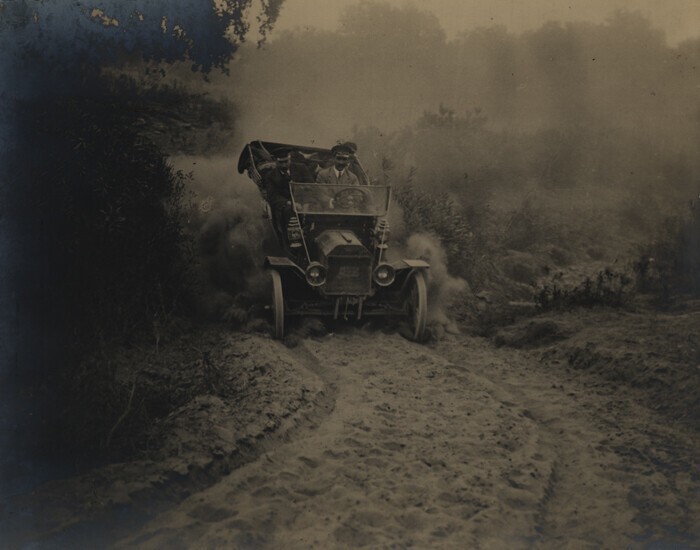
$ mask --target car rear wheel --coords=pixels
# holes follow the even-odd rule
[[[271,306],[273,330],[273,335],[275,339],[282,339],[284,335],[284,301],[282,283],[280,273],[274,270],[270,270],[270,275],[272,283],[272,301]]]
[[[423,342],[425,335],[427,320],[427,287],[424,274],[420,271],[416,271],[411,277],[408,295],[405,304],[407,309],[409,326],[412,335],[412,339],[417,342]]]

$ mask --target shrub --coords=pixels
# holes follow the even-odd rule
[[[187,284],[183,208],[184,187],[182,175],[175,173],[155,146],[137,134],[128,111],[111,101],[64,99],[25,104],[23,119],[27,145],[44,151],[30,168],[23,182],[20,226],[26,229],[26,252],[43,258],[49,280],[46,288],[32,288],[34,299],[57,307],[54,311],[73,332],[73,344],[89,347],[96,339],[107,337],[129,337],[136,331],[149,327],[150,321],[174,309]]]
[[[445,193],[434,195],[416,189],[410,180],[394,189],[396,197],[403,210],[404,223],[411,233],[424,232],[432,233],[438,237],[448,260],[448,264],[454,273],[468,278],[473,268],[473,260],[474,252],[472,242],[473,235],[470,226],[454,200]]]
[[[177,315],[186,310],[186,296],[190,282],[191,248],[184,230],[184,177],[171,169],[157,147],[138,133],[135,125],[136,113],[116,97],[56,97],[18,102],[15,115],[19,127],[12,154],[5,167],[14,179],[9,193],[8,223],[18,251],[11,266],[11,283],[18,304],[13,367],[4,381],[27,400],[30,411],[11,411],[21,417],[12,420],[19,434],[33,433],[30,452],[47,452],[57,458],[86,453],[92,446],[110,440],[109,433],[122,411],[134,409],[128,404],[141,396],[130,391],[133,386],[119,383],[104,351],[114,342],[135,342],[147,338],[154,344]]]
[[[534,297],[536,308],[541,311],[545,311],[557,309],[570,309],[574,307],[590,307],[597,306],[618,307],[624,304],[628,296],[628,292],[631,288],[632,279],[625,274],[607,268],[598,273],[594,280],[588,276],[580,283],[572,287],[568,287],[561,282],[561,278],[555,277],[551,283],[540,287]]]
[[[124,69],[130,61],[142,60],[164,72],[165,64],[185,60],[193,71],[209,72],[213,67],[224,69],[250,27],[246,18],[252,2],[137,2],[138,10],[130,3],[107,1],[94,11],[79,2],[19,2],[0,2],[0,96],[4,100],[0,116],[0,170],[3,235],[10,235],[12,257],[4,258],[0,292],[9,319],[2,327],[14,331],[0,348],[9,368],[0,370],[1,401],[19,403],[4,422],[20,435],[34,438],[55,459],[81,450],[80,441],[110,441],[112,426],[125,424],[113,415],[128,410],[139,396],[135,384],[120,384],[103,351],[112,343],[159,335],[186,303],[183,299],[189,286],[189,247],[184,230],[184,188],[181,174],[173,173],[154,137],[167,127],[154,123],[179,117],[186,128],[194,106],[205,104],[200,95],[193,104],[181,90],[164,88],[144,92],[127,78],[110,80],[111,71]],[[282,0],[275,0],[264,4],[258,27],[263,38],[278,15]],[[20,445],[11,440],[6,446],[18,454]],[[211,113],[216,120],[221,113],[205,109],[195,117]],[[70,431],[82,434],[71,447]],[[183,141],[179,150],[189,150],[194,145]]]
[[[653,242],[641,248],[638,259],[633,263],[639,291],[655,294],[663,305],[668,305],[674,293],[684,293],[700,296],[700,204],[695,201],[690,204],[689,214],[684,217],[671,217],[665,221],[660,236]]]
[[[553,222],[549,219],[542,210],[534,206],[531,198],[526,197],[520,205],[509,213],[507,221],[502,231],[501,242],[505,247],[520,251],[527,251],[533,247],[549,241],[556,232]]]

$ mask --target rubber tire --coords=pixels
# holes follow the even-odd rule
[[[280,340],[284,337],[284,300],[281,276],[276,270],[271,270],[270,275],[272,282],[272,301],[271,305],[273,329],[273,338]]]
[[[425,339],[425,334],[427,322],[428,307],[427,300],[427,287],[424,274],[420,271],[416,271],[411,277],[409,293],[406,302],[409,318],[409,326],[412,332],[412,341],[421,342]]]

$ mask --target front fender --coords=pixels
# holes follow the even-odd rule
[[[287,257],[266,256],[264,266],[266,268],[274,269],[278,271],[295,270],[304,275],[304,270],[300,266]]]
[[[430,265],[428,262],[420,259],[401,259],[391,264],[396,271],[396,280],[392,288],[397,289],[401,293],[405,292],[409,281],[411,280],[411,275],[418,270],[423,272],[429,269]]]
[[[402,271],[407,269],[418,270],[428,269],[430,267],[429,263],[423,260],[417,259],[401,259],[391,264],[396,271],[397,272]]]

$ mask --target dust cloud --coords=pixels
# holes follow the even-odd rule
[[[208,318],[244,325],[249,321],[249,313],[253,304],[267,302],[267,278],[262,266],[262,260],[274,246],[274,237],[270,231],[268,219],[264,219],[262,201],[255,185],[235,170],[235,165],[230,157],[181,156],[170,157],[170,163],[174,169],[186,174],[190,204],[187,229],[195,238],[198,262],[196,277],[197,283],[197,305],[201,313]],[[468,288],[466,280],[449,275],[446,256],[438,239],[432,235],[406,232],[401,206],[393,200],[388,217],[394,242],[388,259],[413,258],[426,260],[430,265],[427,277],[429,296],[429,322],[441,326],[449,332],[456,332],[456,326],[447,313],[452,297]]]
[[[390,228],[390,237],[387,257],[389,261],[396,262],[402,259],[422,259],[430,264],[430,268],[425,272],[428,289],[428,321],[435,331],[454,333],[458,332],[457,326],[450,314],[450,306],[454,304],[459,295],[470,290],[467,281],[463,278],[450,274],[449,265],[446,253],[440,241],[434,234],[413,232],[406,225],[404,219],[405,211],[395,199],[391,202],[387,217]]]
[[[272,238],[267,220],[263,219],[261,199],[254,183],[236,172],[237,157],[174,156],[170,158],[171,166],[186,175],[190,204],[186,229],[193,237],[197,262],[195,277],[197,288],[195,302],[200,313],[210,319],[223,320],[239,325],[245,325],[249,320],[249,313],[253,304],[262,300],[265,290],[262,266],[266,245]]]
[[[664,34],[638,12],[611,12],[605,23],[545,23],[541,28],[520,34],[508,33],[504,27],[485,27],[462,33],[450,41],[434,14],[411,6],[398,8],[379,2],[361,2],[342,13],[338,32],[303,30],[279,34],[261,50],[243,48],[232,68],[232,80],[214,82],[241,105],[247,126],[305,142],[325,143],[354,127],[376,126],[389,132],[416,120],[424,110],[434,110],[441,102],[460,113],[481,106],[492,125],[501,129],[528,131],[571,124],[609,121],[652,137],[685,141],[697,124],[684,118],[697,107],[690,99],[698,51],[698,40],[690,40],[669,48]]]
[[[429,321],[441,326],[448,332],[454,333],[458,332],[457,325],[449,315],[449,307],[457,294],[468,290],[468,284],[464,279],[450,275],[448,267],[446,255],[440,243],[435,236],[427,234],[411,234],[406,243],[406,257],[411,258],[425,259],[430,265],[427,275],[428,287]]]
[[[434,14],[415,6],[398,7],[369,0],[342,11],[336,33],[307,27],[278,33],[262,48],[244,44],[230,68],[232,76],[212,75],[207,91],[236,105],[235,133],[230,144],[231,157],[199,160],[212,168],[217,185],[200,182],[211,176],[198,165],[197,185],[212,186],[199,194],[212,197],[213,211],[201,228],[227,235],[231,246],[216,245],[229,254],[249,238],[246,261],[258,255],[256,234],[264,230],[254,185],[233,172],[238,153],[246,142],[257,139],[326,147],[348,139],[359,144],[359,155],[372,177],[381,179],[384,162],[392,164],[395,186],[409,183],[423,193],[449,195],[482,246],[481,257],[494,257],[511,249],[525,255],[532,266],[543,264],[552,255],[567,262],[615,260],[656,237],[668,217],[685,215],[688,201],[700,192],[700,102],[695,91],[700,84],[700,37],[670,46],[664,33],[638,12],[612,11],[604,21],[548,22],[537,29],[516,34],[496,25],[447,34]],[[398,243],[408,243],[407,253],[430,256],[437,303],[466,285],[478,289],[472,268],[441,249],[453,237],[438,213],[427,213],[430,223],[405,228],[401,209],[392,207],[390,222]],[[214,272],[231,260],[209,262]],[[255,270],[244,270],[246,285]],[[226,280],[223,287],[233,288],[238,283]]]

